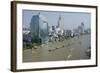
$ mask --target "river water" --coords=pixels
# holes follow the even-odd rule
[[[88,58],[85,53],[87,50],[87,49],[91,48],[91,36],[89,35],[84,35],[86,36],[82,36],[82,40],[80,41],[82,41],[81,48],[82,46],[81,51],[80,57],[84,59],[87,58]]]
[[[23,51],[23,62],[32,62],[47,61],[54,61],[69,60],[76,60],[89,59],[85,52],[86,52],[86,51],[90,46],[91,48],[91,38],[90,34],[86,35],[83,35],[79,37],[70,38],[61,42],[47,43],[43,45],[38,47],[38,49],[27,49]]]

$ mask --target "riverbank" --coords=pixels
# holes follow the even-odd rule
[[[51,42],[44,44],[43,44],[40,46],[36,46],[36,48],[30,49],[24,49],[23,52],[23,62],[32,62],[47,61],[53,61],[68,60],[76,60],[85,59],[89,59],[85,52],[88,48],[89,47],[91,42],[90,41],[90,34],[85,34],[87,35],[82,35],[79,37],[70,38],[66,40],[59,42],[55,42],[51,43]]]

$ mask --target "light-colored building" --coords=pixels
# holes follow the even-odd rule
[[[61,29],[61,30],[65,29],[63,27],[63,21],[61,16],[59,16],[58,20],[57,24],[58,23],[56,27]]]
[[[83,34],[84,32],[84,25],[83,21],[79,27],[78,25],[78,30],[80,34]]]

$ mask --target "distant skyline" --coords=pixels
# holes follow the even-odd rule
[[[75,12],[66,12],[56,11],[58,12],[54,11],[46,11],[32,10],[23,10],[23,14],[22,19],[23,19],[22,24],[23,24],[23,28],[29,28],[30,26],[31,19],[33,15],[37,15],[39,13],[45,17],[49,24],[49,26],[53,26],[54,24],[54,26],[58,24],[58,20],[60,15],[61,17],[61,18],[64,30],[65,29],[72,29],[70,30],[77,28],[80,24],[81,26],[81,22],[85,23],[84,24],[85,29],[86,28],[90,28],[91,26],[91,14],[89,13]]]

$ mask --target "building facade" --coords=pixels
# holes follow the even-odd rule
[[[30,31],[32,35],[33,41],[33,42],[38,43],[46,43],[44,42],[48,41],[48,23],[45,17],[39,13],[40,14],[34,15],[33,14],[30,24]]]

